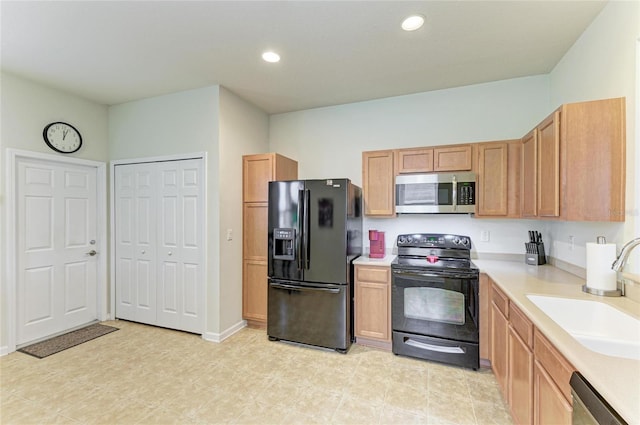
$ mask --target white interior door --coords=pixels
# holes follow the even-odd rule
[[[204,208],[203,199],[202,160],[170,161],[158,163],[159,202],[158,239],[158,285],[157,289],[158,311],[157,317],[158,325],[193,332],[201,332],[204,305],[201,288],[204,277],[202,263],[204,232],[203,212]]]
[[[116,317],[191,332],[202,333],[204,320],[204,176],[203,161],[198,159],[115,165],[115,195]]]
[[[36,159],[22,158],[17,162],[16,213],[17,237],[16,345],[23,344],[97,320],[97,295],[98,267],[96,254],[98,231],[96,216],[97,210],[97,172],[96,167],[58,163]]]
[[[142,164],[120,165],[115,168],[116,218],[116,317],[151,324],[156,323],[156,199],[156,164]]]

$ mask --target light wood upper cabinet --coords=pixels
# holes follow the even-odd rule
[[[422,148],[420,149],[404,149],[396,151],[396,160],[397,158],[396,168],[398,174],[409,173],[421,173],[432,172],[434,169],[434,149],[430,148]]]
[[[243,318],[253,327],[266,327],[267,313],[267,303],[268,273],[267,269],[268,219],[268,182],[278,180],[293,180],[297,178],[297,162],[278,154],[272,153],[243,156],[243,294]]]
[[[522,216],[528,218],[534,217],[560,219],[570,221],[625,221],[625,144],[625,98],[616,98],[562,105],[522,139],[522,171],[521,176]]]
[[[276,180],[289,180],[297,178],[297,162],[281,155],[274,153],[260,154],[243,156],[243,202],[268,202],[268,182]]]
[[[459,146],[441,147],[435,147],[433,150],[433,170],[438,172],[445,171],[470,171],[472,168],[472,145],[457,145]]]
[[[560,111],[557,110],[543,121],[537,128],[538,136],[537,171],[537,215],[540,217],[558,217],[560,214],[560,133],[559,129],[560,123]]]
[[[396,174],[417,173],[467,171],[472,170],[472,158],[473,146],[466,144],[464,145],[440,146],[419,148],[401,149],[395,151],[396,161]]]
[[[561,186],[561,215],[563,219],[573,221],[625,221],[625,195],[626,161],[625,153],[626,143],[625,98],[616,98],[562,105],[561,113],[561,161],[562,165]]]
[[[534,129],[522,138],[521,182],[521,216],[527,218],[537,217],[537,176],[538,148],[537,139],[538,133],[537,129]]]
[[[477,160],[477,180],[476,184],[477,198],[477,217],[520,217],[520,165],[521,161],[520,154],[522,146],[520,140],[511,140],[496,142],[486,142],[476,144]]]
[[[390,217],[395,216],[395,199],[394,195],[395,189],[394,156],[394,150],[386,150],[382,151],[375,151],[363,152],[362,157],[362,174],[365,215],[371,216]]]

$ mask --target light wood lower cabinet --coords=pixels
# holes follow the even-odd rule
[[[489,277],[491,285],[491,304],[490,325],[491,365],[502,393],[509,406],[514,422],[518,424],[557,425],[570,425],[572,410],[569,379],[575,369],[537,328],[532,323],[529,319]]]
[[[535,425],[544,425],[559,424],[568,425],[572,423],[572,406],[565,398],[553,379],[539,362],[535,360],[534,373],[534,411],[533,420]]]
[[[253,321],[257,323],[266,323],[267,317],[267,292],[268,287],[267,268],[268,266],[266,261],[254,260],[243,260],[243,274],[244,278],[243,291],[243,317],[247,320]]]
[[[491,361],[492,369],[504,398],[508,400],[508,324],[508,301],[502,292],[494,284],[492,287],[491,310],[491,328],[490,332],[491,344]]]
[[[515,306],[511,305],[508,344],[508,385],[509,403],[515,422],[519,424],[531,424],[533,415],[533,370],[534,356],[532,347],[533,343],[533,327],[531,323]]]
[[[358,344],[369,345],[390,350],[391,346],[391,271],[389,266],[379,266],[355,265],[355,295],[354,304],[355,316],[354,331]]]

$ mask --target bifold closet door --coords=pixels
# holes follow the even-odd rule
[[[155,162],[144,164],[119,165],[115,167],[115,179],[116,275],[116,317],[149,324],[155,324],[157,307],[156,300],[156,239],[157,183]]]
[[[203,268],[204,222],[203,169],[201,160],[157,162],[158,178],[158,208],[157,257],[158,261],[157,278],[157,325],[198,333],[203,332],[204,304],[204,272]]]
[[[204,320],[204,172],[202,159],[137,164],[117,165],[115,174],[116,228],[116,317],[191,332],[202,333]]]

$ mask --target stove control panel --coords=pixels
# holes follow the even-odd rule
[[[468,236],[445,234],[435,234],[418,233],[414,234],[407,234],[399,235],[397,239],[397,247],[425,247],[444,248],[467,249],[471,249],[471,241]]]

